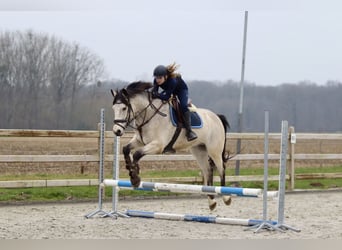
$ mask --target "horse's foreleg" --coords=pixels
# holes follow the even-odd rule
[[[145,155],[141,152],[143,151],[137,150],[133,155],[133,162],[132,167],[130,173],[131,180],[132,186],[137,187],[140,185],[141,179],[139,176],[140,171],[139,162],[138,164],[139,160]]]
[[[131,170],[132,166],[132,161],[130,156],[131,148],[131,144],[127,144],[127,145],[123,147],[123,151],[126,167],[127,170]]]
[[[140,185],[140,181],[141,180],[137,181],[137,177],[139,173],[138,173],[134,167],[134,163],[133,165],[130,155],[131,149],[131,144],[127,144],[127,145],[123,147],[123,151],[126,167],[126,168],[129,172],[129,174],[131,181],[131,182],[134,187],[138,181]]]
[[[140,185],[141,179],[139,176],[140,170],[139,164],[139,160],[144,156],[148,154],[156,154],[161,153],[163,148],[161,144],[159,142],[155,141],[148,144],[133,153],[133,161],[131,164],[131,168],[130,172],[131,182],[134,187],[138,187]]]
[[[137,187],[140,185],[140,180],[139,173],[140,171],[138,163],[137,163],[142,156],[139,156],[142,154],[138,153],[141,151],[136,151],[133,155],[133,162],[130,155],[132,149],[133,149],[139,146],[138,142],[135,140],[133,140],[123,147],[123,151],[126,167],[126,168],[129,172],[129,175],[131,180],[132,186]]]

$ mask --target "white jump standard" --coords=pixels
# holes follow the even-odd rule
[[[259,197],[263,195],[262,189],[233,187],[213,186],[193,185],[183,184],[161,183],[145,182],[141,182],[138,188],[134,188],[129,180],[119,180],[105,179],[102,183],[106,186],[115,186],[124,189],[128,189],[146,191],[164,191],[168,192],[189,193],[215,194],[226,195],[232,195],[248,197]],[[267,197],[278,197],[278,191],[267,191]]]

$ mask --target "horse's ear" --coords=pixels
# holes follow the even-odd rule
[[[128,93],[126,88],[123,88],[121,92],[123,96],[127,98],[128,100]]]
[[[111,92],[114,98],[117,94],[117,92],[112,89],[111,88]]]

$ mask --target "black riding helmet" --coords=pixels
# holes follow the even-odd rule
[[[166,67],[162,65],[159,65],[154,69],[153,74],[154,77],[159,76],[163,76],[168,75],[168,71]]]

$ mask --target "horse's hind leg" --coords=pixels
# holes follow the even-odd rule
[[[208,159],[209,167],[208,176],[207,185],[209,186],[213,186],[214,184],[213,180],[214,174],[214,170],[215,166],[211,158]],[[208,195],[209,206],[212,211],[216,206],[216,201],[214,200],[215,196],[213,195]]]
[[[223,156],[217,154],[216,153],[215,158],[210,157],[210,166],[211,164],[214,169],[215,165],[219,173],[220,177],[220,184],[221,186],[225,186],[225,166],[221,157]],[[230,195],[225,195],[221,197],[226,205],[230,205],[232,200]]]
[[[213,185],[213,169],[210,164],[211,163],[207,160],[209,159],[205,146],[198,146],[191,149],[191,152],[196,159],[201,169],[202,174],[203,178],[203,185],[207,185],[209,186]],[[216,207],[217,203],[214,195],[208,195],[208,199],[209,207],[210,210],[214,210]]]

